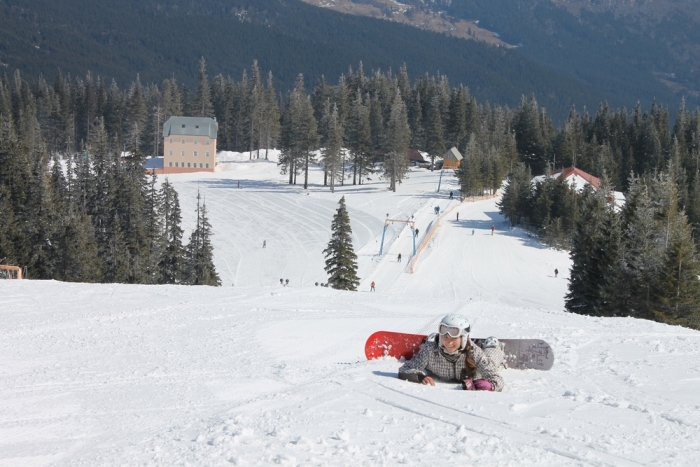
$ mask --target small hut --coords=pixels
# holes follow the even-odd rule
[[[446,152],[443,157],[443,169],[455,169],[459,168],[461,161],[463,157],[456,147],[453,147]]]

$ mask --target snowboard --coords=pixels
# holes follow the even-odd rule
[[[498,339],[505,346],[506,364],[507,368],[518,369],[527,369],[548,370],[552,368],[554,361],[553,350],[546,341],[538,339]],[[410,360],[419,350],[422,343],[427,335],[402,333],[386,331],[377,331],[366,340],[365,353],[368,361],[382,357],[392,357],[398,359]],[[481,346],[485,338],[471,338],[476,345]]]

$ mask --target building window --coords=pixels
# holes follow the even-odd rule
[[[178,167],[178,162],[175,162],[175,167]]]
[[[169,162],[169,166],[172,167],[173,165],[173,163],[171,162]]]
[[[181,143],[184,144],[185,144],[185,139],[183,139],[185,138],[181,139]]]
[[[184,156],[185,156],[185,151],[181,151],[181,155]]]
[[[198,153],[197,155],[197,151],[194,151],[193,153],[194,157],[197,157]]]
[[[169,143],[173,143],[173,138],[170,138],[169,141]]]
[[[194,144],[198,144],[198,139],[194,139]]]
[[[171,150],[169,150],[169,155],[172,156],[173,155],[173,151]]]
[[[190,168],[190,163],[187,163],[187,167]]]
[[[209,157],[210,156],[210,152],[207,151],[206,153],[206,157]]]
[[[207,162],[206,164],[206,168],[209,168],[209,164]]]
[[[210,144],[210,140],[208,139],[206,139],[205,142],[206,145],[209,145]]]

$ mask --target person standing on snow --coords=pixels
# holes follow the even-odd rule
[[[262,248],[266,248],[266,240],[264,240],[263,243]]]
[[[460,314],[449,314],[442,319],[438,326],[438,333],[428,336],[421,345],[419,352],[399,369],[398,378],[404,380],[434,386],[436,379],[448,381],[461,382],[464,390],[502,391],[505,383],[499,373],[499,369],[505,361],[505,355],[497,338],[490,337],[485,340],[484,349],[477,346],[469,337],[470,326],[466,318]]]
[[[556,279],[558,275],[558,269],[555,268],[554,272],[555,276]]]
[[[456,220],[459,221],[459,212],[457,212],[456,215]]]
[[[370,291],[373,292],[375,291],[375,283],[373,280],[371,283],[371,287]]]
[[[491,230],[491,234],[492,236],[495,230],[495,225],[492,225]]]
[[[397,258],[397,262],[399,262],[400,264],[401,260],[401,253],[399,253]]]

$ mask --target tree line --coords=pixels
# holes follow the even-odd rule
[[[11,82],[5,75],[0,84],[2,127],[0,178],[0,255],[29,266],[33,276],[83,280],[87,277],[130,282],[166,281],[154,265],[168,247],[151,239],[166,237],[176,243],[177,234],[163,235],[180,222],[174,218],[166,223],[163,205],[167,183],[158,191],[142,170],[146,155],[162,155],[162,123],[171,115],[212,116],[219,124],[218,149],[250,152],[250,157],[263,158],[271,147],[280,148],[279,168],[293,185],[299,176],[307,187],[309,165],[320,162],[330,191],[339,183],[361,184],[375,177],[383,177],[392,191],[408,176],[408,148],[420,149],[433,161],[454,145],[465,157],[457,172],[462,196],[496,192],[507,174],[509,181],[499,208],[513,224],[527,224],[547,242],[573,250],[574,269],[592,264],[592,249],[576,250],[595,233],[582,225],[591,203],[557,179],[545,177],[545,182],[533,186],[532,175],[548,174],[552,169],[574,165],[604,180],[603,194],[614,188],[630,194],[644,186],[651,194],[659,192],[653,185],[663,175],[676,202],[667,201],[688,227],[677,231],[691,234],[692,253],[697,250],[692,234],[700,222],[700,109],[692,113],[683,105],[672,128],[667,108],[654,104],[647,113],[638,104],[633,111],[611,109],[603,102],[594,117],[573,108],[564,124],[558,129],[534,97],[524,98],[517,109],[477,102],[465,86],[451,87],[446,76],[422,76],[411,85],[405,65],[397,73],[376,71],[366,74],[361,63],[332,85],[320,78],[309,91],[300,73],[293,89],[285,95],[276,93],[272,71],[264,81],[256,63],[237,80],[219,75],[209,80],[204,59],[200,61],[198,87],[193,91],[171,79],[143,86],[137,78],[127,90],[90,75],[74,79],[58,74],[51,87],[42,79],[31,87],[16,72]],[[78,234],[65,235],[61,248],[56,226],[75,228],[94,240],[100,273],[88,272],[75,279],[53,267],[60,255],[84,254],[91,249],[72,250],[69,244]],[[582,305],[576,280],[572,275],[569,309],[577,312],[620,315],[638,313],[639,307],[631,298],[602,309]],[[667,255],[672,249],[670,225],[683,224],[665,210],[654,215],[667,220],[665,233],[656,233],[651,244]],[[628,231],[639,203],[628,203],[624,211],[627,224],[620,224],[625,259],[637,247]],[[202,206],[196,245],[210,249],[206,206]],[[642,317],[658,317],[654,303],[662,286],[649,287]],[[661,277],[662,255],[642,278]],[[200,284],[210,279],[192,279],[195,267],[188,266],[189,273],[173,280]],[[695,261],[679,264],[677,279]],[[602,205],[615,217],[622,216],[606,202]],[[679,315],[669,321],[693,323]],[[677,286],[676,297],[684,296],[683,286]],[[652,206],[660,203],[650,194]],[[208,256],[189,253],[191,258]],[[662,222],[651,224],[661,230]]]
[[[570,249],[573,262],[566,304],[568,311],[597,316],[632,316],[700,328],[700,264],[698,259],[697,234],[700,226],[700,108],[690,113],[683,103],[672,127],[667,109],[654,103],[647,113],[638,104],[631,113],[624,108],[611,111],[604,102],[593,117],[572,110],[563,126],[556,130],[532,98],[516,111],[513,125],[520,158],[510,173],[499,207],[513,225],[525,225],[552,246]],[[600,178],[600,189],[577,192],[562,179],[550,176],[555,163],[557,167],[575,166]],[[613,190],[623,191],[627,197],[624,204],[614,202]],[[533,183],[533,174],[546,176],[540,183]]]
[[[167,179],[157,188],[155,174],[148,178],[144,169],[147,115],[145,93],[137,79],[128,92],[96,86],[89,76],[84,80],[70,80],[59,74],[52,88],[41,81],[33,88],[15,72],[12,82],[5,75],[0,82],[0,261],[25,266],[30,278],[87,282],[220,284],[213,263],[212,235],[205,204],[198,197],[196,225],[187,244],[182,242],[181,213],[177,193]]]

